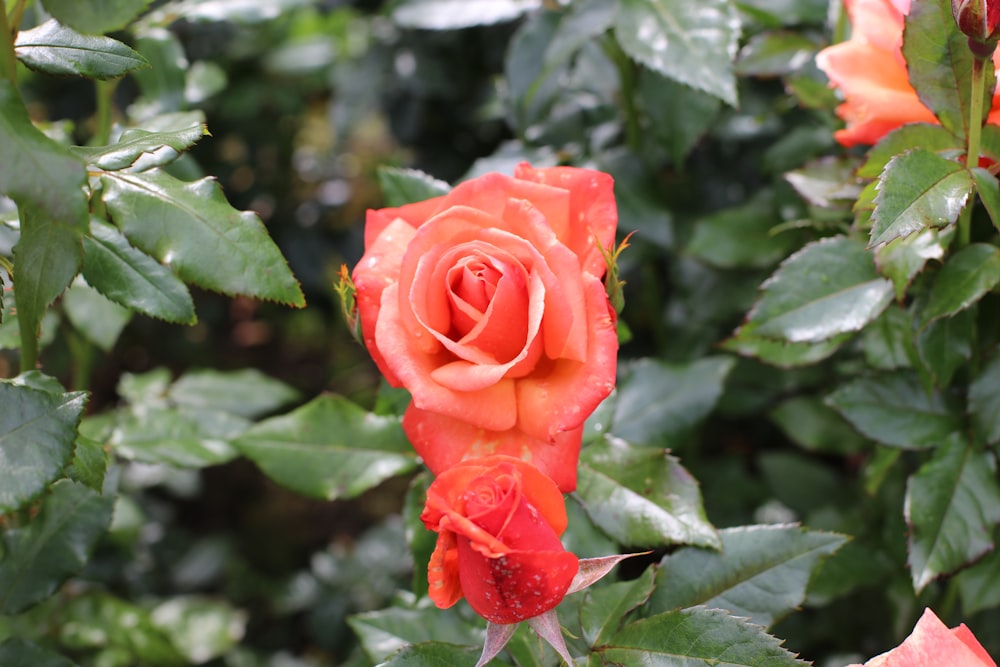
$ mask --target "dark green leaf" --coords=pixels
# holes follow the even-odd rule
[[[82,189],[86,182],[85,165],[64,147],[47,137],[33,125],[15,88],[7,80],[0,80],[0,144],[3,148],[3,158],[0,162],[0,193],[10,197],[21,206],[34,207],[47,213],[48,217],[70,228],[85,228],[88,204]]]
[[[432,638],[436,641],[459,645],[481,645],[485,639],[483,629],[472,624],[458,613],[456,608],[445,610],[426,606],[415,609],[394,607],[372,612],[356,614],[348,618],[347,622],[357,635],[365,652],[374,664],[380,664],[396,652],[410,645],[428,641]]]
[[[719,548],[718,534],[706,518],[697,481],[680,464],[676,458],[659,449],[633,446],[617,438],[608,438],[601,442],[590,445],[581,453],[577,494],[591,519],[610,536],[622,544],[638,546],[654,546],[674,544],[687,544]]]
[[[270,477],[286,487],[309,496],[327,499],[353,497],[377,485],[390,477],[413,470],[416,466],[416,459],[397,419],[381,417],[366,412],[345,399],[333,396],[322,396],[288,414],[266,420],[254,426],[235,441],[236,447],[252,460]]]
[[[734,336],[722,342],[720,348],[737,353],[742,356],[755,358],[767,364],[786,369],[814,364],[831,356],[850,338],[851,334],[845,334],[817,343],[791,343],[761,336],[756,333],[757,324],[747,324],[740,328]]]
[[[143,408],[126,413],[122,416],[112,434],[109,443],[118,454],[128,459],[152,463],[164,463],[175,466],[188,467],[201,467],[223,463],[236,457],[237,453],[230,441],[249,427],[250,422],[242,417],[222,412],[184,407],[144,406]]]
[[[377,169],[378,178],[386,206],[391,207],[397,207],[412,203],[418,202],[446,194],[450,191],[450,185],[418,170],[382,166]]]
[[[944,388],[948,387],[954,374],[960,366],[972,357],[975,334],[975,308],[956,313],[954,316],[934,321],[917,334],[916,345],[919,357],[923,365],[930,373],[935,385]]]
[[[923,270],[929,259],[941,259],[954,234],[953,228],[942,230],[932,228],[901,238],[897,238],[878,248],[875,253],[875,260],[880,273],[890,279],[893,283],[897,300],[902,301],[913,278]]]
[[[848,538],[838,534],[806,530],[796,525],[760,525],[725,529],[718,532],[723,543],[721,551],[715,553],[693,548],[683,548],[663,558],[656,579],[656,588],[649,601],[648,610],[653,613],[702,605],[712,608],[728,610],[735,616],[743,617],[766,628],[798,608],[804,600],[811,574],[822,561],[845,543]]]
[[[901,237],[905,237],[929,227],[941,227],[954,223],[967,202],[973,186],[972,175],[961,165],[922,148],[917,148],[892,158],[879,178],[869,245],[875,247]]]
[[[961,428],[961,418],[939,393],[927,394],[910,374],[890,374],[861,378],[840,386],[827,399],[828,404],[838,411],[860,432],[870,438],[886,445],[908,449],[924,449],[937,446]]]
[[[728,357],[706,357],[686,365],[676,366],[649,359],[642,359],[622,366],[611,431],[616,436],[638,444],[675,442],[700,422],[711,412],[722,393],[724,382],[735,361]]]
[[[781,76],[796,71],[812,61],[818,48],[814,41],[799,33],[788,31],[762,32],[752,36],[740,50],[736,66],[736,73],[741,76]]]
[[[848,454],[857,452],[864,448],[864,440],[833,410],[817,398],[808,396],[799,396],[785,400],[773,408],[768,415],[791,440],[808,451]]]
[[[23,528],[7,530],[3,536],[4,555],[0,560],[0,614],[18,613],[49,596],[68,578],[79,572],[86,563],[93,548],[110,523],[113,498],[102,496],[85,485],[69,480],[61,480],[52,486],[51,494],[45,498],[37,517]]]
[[[908,481],[904,508],[906,521],[910,529],[908,541],[911,575],[914,587],[918,593],[937,577],[950,573],[978,559],[993,548],[993,528],[1000,520],[1000,488],[989,455],[977,453],[957,434],[946,440],[936,451],[933,459],[923,465]]]
[[[862,346],[866,362],[872,368],[882,370],[892,370],[912,367],[916,354],[912,318],[911,314],[901,307],[890,306],[878,319],[866,328],[862,335]]]
[[[46,486],[56,478],[71,457],[77,427],[86,399],[85,392],[51,393],[5,381],[0,384],[0,448],[0,512],[17,509],[43,491]]]
[[[588,588],[580,608],[580,621],[584,638],[590,646],[603,645],[619,630],[630,612],[646,603],[654,589],[655,568],[647,567],[639,577],[634,580],[604,586]]]
[[[135,246],[173,268],[184,280],[227,294],[243,294],[299,307],[305,304],[302,292],[276,245],[268,236],[265,227],[254,213],[237,211],[226,200],[216,181],[207,178],[191,183],[180,181],[159,169],[136,174],[120,172],[108,173],[103,176],[104,200],[116,223]]]
[[[605,664],[634,665],[647,665],[661,667],[684,667],[704,664],[719,667],[802,667],[807,665],[781,646],[781,641],[767,634],[760,626],[732,616],[723,610],[695,609],[691,610],[666,612],[627,625],[604,646],[599,648]]]
[[[15,55],[29,68],[50,74],[61,75],[75,75],[104,80],[122,76],[132,71],[149,66],[149,62],[138,53],[123,43],[107,37],[83,35],[51,19],[37,27],[18,33],[15,45]]]
[[[825,158],[820,158],[809,163],[800,168],[785,172],[784,177],[806,201],[815,206],[823,208],[832,208],[839,202],[854,202],[860,196],[861,186],[854,173],[855,165],[854,160]],[[800,164],[803,152],[799,146],[790,146],[792,155],[789,159],[796,164]],[[785,141],[794,136],[787,134]]]
[[[732,63],[735,58],[740,31],[738,14],[727,0],[705,0],[695,3],[684,0],[621,0],[615,22],[615,35],[622,49],[633,59],[669,78],[712,95],[735,107],[737,103],[736,83]]]
[[[116,144],[99,147],[74,147],[74,150],[90,164],[102,170],[114,171],[129,168],[142,170],[165,165],[173,161],[208,133],[203,122],[198,122],[189,126],[169,131],[153,132],[137,128],[124,131]]]
[[[923,326],[939,318],[951,316],[967,308],[975,303],[1000,282],[1000,249],[990,244],[974,243],[963,248],[947,258],[941,270],[935,278],[927,305],[920,314],[920,320]]]
[[[6,641],[0,645],[0,665],[7,667],[75,667],[74,663],[63,657],[22,639],[14,638]]]
[[[920,99],[940,120],[943,126],[958,136],[966,136],[968,126],[973,57],[965,36],[956,29],[949,0],[926,0],[912,5],[905,19],[902,53],[907,65],[910,81]]]
[[[458,665],[472,665],[479,655],[480,649],[453,645],[441,642],[426,642],[404,647],[379,665],[379,667],[454,667]]]
[[[666,77],[655,71],[643,68],[639,71],[636,92],[638,101],[645,111],[650,131],[657,144],[665,147],[675,165],[682,165],[687,155],[707,131],[717,116],[722,104],[717,97],[693,88]]]
[[[404,27],[438,30],[451,30],[512,20],[540,6],[540,0],[406,0],[397,5],[391,14],[395,22]]]
[[[186,84],[185,72],[190,65],[179,37],[172,31],[157,28],[137,30],[134,46],[151,64],[151,68],[137,71],[132,76],[138,84],[143,98],[141,102],[144,106],[144,116],[156,113],[179,111],[184,101],[184,91]],[[176,9],[176,5],[168,4],[167,6]]]
[[[122,331],[133,315],[129,310],[106,298],[83,280],[77,279],[66,291],[62,300],[62,306],[67,318],[77,330],[90,342],[106,352],[110,352]]]
[[[1000,443],[1000,355],[994,355],[973,380],[969,388],[969,396],[968,409],[977,432],[982,439],[991,444]]]
[[[119,230],[94,218],[91,222],[91,234],[83,238],[84,251],[83,276],[96,290],[114,302],[148,315],[176,323],[193,324],[196,320],[193,301],[186,287],[170,270],[151,257],[131,246]]]
[[[840,334],[860,330],[879,315],[893,298],[891,282],[877,277],[872,257],[861,242],[839,235],[811,243],[785,260],[774,274],[761,286],[762,294],[748,316],[748,321],[756,326],[754,334],[791,342],[821,342]]]
[[[42,0],[45,9],[61,23],[83,33],[102,34],[123,28],[141,13],[151,0]]]
[[[774,227],[780,220],[775,210],[773,196],[755,197],[745,204],[718,212],[694,222],[694,233],[686,251],[697,258],[713,266],[726,269],[741,268],[766,268],[772,266],[785,257],[798,246],[800,240],[796,234],[789,233],[773,234]]]
[[[298,399],[300,395],[294,388],[255,369],[244,369],[235,371],[195,370],[186,372],[170,388],[168,396],[177,404],[197,408],[225,412],[249,418],[255,418],[274,411]]]
[[[957,585],[962,602],[962,614],[970,616],[984,610],[1000,606],[1000,550],[995,549],[977,563],[957,575],[954,580]]]
[[[865,161],[857,171],[857,175],[864,178],[877,178],[882,172],[891,159],[900,154],[917,147],[937,153],[960,150],[965,148],[964,142],[954,134],[941,126],[927,123],[914,123],[904,125],[890,132],[883,137],[868,151]]]
[[[226,653],[238,643],[243,637],[247,620],[246,612],[234,608],[225,601],[194,595],[173,597],[160,604],[151,611],[151,623],[162,631],[185,658],[192,664],[203,664]]]
[[[767,25],[782,26],[796,26],[805,24],[822,25],[827,19],[829,8],[828,3],[823,0],[741,0],[737,4],[741,11],[746,12],[755,19]]]
[[[78,434],[74,449],[73,457],[67,470],[68,477],[85,485],[98,492],[102,492],[104,487],[104,481],[107,470],[111,462],[110,452],[106,451],[102,443]]]
[[[617,6],[604,0],[577,0],[566,7],[554,36],[548,46],[544,60],[547,66],[565,61],[591,40],[607,31],[613,24]]]
[[[972,173],[980,199],[983,203],[995,227],[1000,230],[1000,184],[995,176],[988,171],[979,167],[972,168]]]
[[[405,536],[413,559],[413,575],[412,592],[419,597],[426,595],[428,591],[428,564],[437,542],[437,534],[427,529],[420,518],[426,502],[426,492],[433,478],[427,470],[414,476],[406,495],[402,512]]]

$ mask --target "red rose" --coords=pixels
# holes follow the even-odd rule
[[[871,659],[863,665],[849,665],[851,667],[997,667],[995,663],[969,629],[963,624],[956,628],[948,629],[928,607],[924,612],[911,634],[902,644],[888,652]]]
[[[553,478],[564,492],[574,489],[583,422],[614,386],[617,349],[616,322],[601,281],[606,267],[600,248],[613,244],[617,216],[610,175],[595,171],[566,167],[536,169],[521,163],[513,178],[493,172],[460,184],[445,196],[397,208],[369,211],[365,231],[366,252],[353,273],[364,342],[390,384],[407,388],[413,397],[403,422],[407,435],[432,472],[438,475],[463,459],[504,453],[526,460]]]
[[[909,12],[910,0],[844,0],[853,30],[850,40],[823,49],[816,57],[817,65],[826,73],[832,84],[842,92],[845,100],[836,111],[846,123],[846,128],[835,133],[836,139],[843,145],[874,144],[890,131],[906,123],[917,122],[938,123],[936,117],[920,100],[910,83],[901,50],[904,16]],[[989,123],[1000,123],[1000,98],[994,93],[993,109],[988,118]]]
[[[428,489],[426,505],[421,517],[427,529],[440,533],[428,567],[429,595],[439,608],[448,608],[464,596],[474,610],[489,621],[500,624],[516,623],[539,615],[555,607],[563,599],[579,568],[578,558],[563,548],[558,536],[565,530],[567,520],[563,496],[552,480],[532,466],[519,459],[506,456],[492,456],[460,463],[439,475]]]

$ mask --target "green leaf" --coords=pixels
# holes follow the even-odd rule
[[[555,34],[547,47],[544,59],[545,64],[549,66],[566,61],[588,43],[608,30],[613,24],[617,6],[604,0],[578,0],[565,7]]]
[[[862,335],[862,346],[866,363],[873,369],[892,370],[911,367],[917,355],[915,348],[912,315],[901,307],[890,306],[877,320],[866,328]]]
[[[74,75],[103,80],[119,77],[132,71],[150,66],[149,62],[137,52],[121,42],[107,37],[83,35],[62,25],[53,18],[37,27],[18,33],[15,44],[15,55],[29,68],[45,73],[57,75]]]
[[[944,388],[949,386],[954,375],[958,368],[972,357],[974,344],[976,324],[975,309],[961,311],[952,317],[935,320],[917,335],[916,345],[919,357],[924,367],[928,370],[935,385]]]
[[[773,234],[774,227],[781,220],[776,212],[772,196],[758,196],[744,204],[717,212],[694,222],[694,232],[686,250],[695,257],[713,266],[724,269],[747,268],[768,268],[777,263],[800,245],[798,235],[790,233]]]
[[[366,412],[346,399],[334,396],[321,396],[288,414],[266,420],[251,428],[234,442],[235,446],[258,465],[267,475],[280,484],[305,495],[329,500],[354,497],[391,477],[413,470],[416,466],[416,459],[397,419],[377,416]]]
[[[74,597],[60,610],[62,623],[59,629],[59,642],[71,651],[91,653],[98,650],[117,655],[116,665],[156,665],[166,667],[176,667],[190,663],[184,659],[163,630],[153,624],[150,613],[146,608],[114,597],[103,592],[87,592],[78,597]]]
[[[649,613],[656,613],[701,605],[716,609],[723,609],[764,627],[768,627],[798,608],[805,599],[807,586],[813,572],[823,560],[847,542],[847,537],[840,534],[806,530],[796,525],[756,525],[719,530],[722,546],[720,552],[707,552],[701,549],[683,548],[663,558],[656,576],[656,586],[648,605]]]
[[[64,147],[47,137],[31,123],[26,109],[15,88],[7,80],[0,80],[0,144],[5,154],[0,162],[0,193],[9,196],[20,206],[33,207],[46,212],[50,218],[70,228],[85,228],[87,215],[87,200],[83,191],[86,180],[84,164]]]
[[[274,0],[264,3],[253,0],[175,0],[151,12],[143,19],[143,23],[149,25],[162,25],[172,23],[176,16],[183,16],[186,21],[197,22],[230,22],[247,25],[251,25],[276,19],[281,16],[286,16],[289,11],[297,7],[310,6],[314,0]]]
[[[433,479],[428,470],[414,476],[407,491],[402,512],[405,537],[412,556],[413,564],[412,592],[419,598],[428,594],[428,564],[437,542],[437,534],[427,529],[420,518],[425,505],[427,491]]]
[[[636,92],[638,102],[644,110],[652,137],[657,144],[666,148],[675,165],[683,165],[685,158],[711,126],[723,105],[718,98],[668,78],[655,71],[643,68],[638,73]]]
[[[634,580],[616,583],[607,586],[593,587],[586,589],[580,609],[580,621],[583,632],[583,637],[590,646],[604,645],[620,629],[627,615],[633,610],[645,604],[654,590],[655,568],[647,567],[639,577]]]
[[[402,27],[438,30],[450,30],[497,23],[512,20],[531,10],[538,8],[541,4],[540,0],[406,0],[397,5],[392,12],[392,19]]]
[[[923,270],[928,260],[942,258],[953,237],[954,227],[943,230],[931,228],[908,236],[895,239],[877,248],[875,252],[875,261],[880,273],[891,280],[894,286],[897,300],[902,301],[913,278]]]
[[[864,448],[865,442],[838,414],[816,397],[808,396],[797,396],[783,401],[769,411],[768,417],[777,424],[790,439],[807,451],[846,454],[856,453]]]
[[[151,0],[42,0],[42,4],[49,13],[62,24],[84,33],[101,34],[118,30],[126,26],[143,11]]]
[[[863,178],[877,178],[893,157],[917,147],[936,153],[959,151],[965,148],[964,142],[957,136],[940,125],[934,125],[927,123],[910,123],[902,126],[890,132],[880,139],[867,153],[865,161],[857,170],[857,175]]]
[[[1000,486],[997,482],[994,462],[989,455],[977,453],[957,434],[946,440],[935,452],[934,458],[923,465],[908,481],[904,509],[906,522],[910,529],[908,540],[909,562],[914,589],[918,593],[939,576],[951,573],[977,559],[993,549],[993,528],[1000,520]]]
[[[984,440],[990,444],[995,444],[1000,441],[1000,355],[995,355],[983,367],[970,384],[968,398],[968,409],[977,433]]]
[[[380,664],[379,667],[452,667],[456,665],[472,665],[480,653],[480,649],[453,645],[441,642],[426,642],[418,644],[406,646]]]
[[[451,188],[446,182],[436,179],[421,171],[413,169],[405,169],[381,166],[377,170],[377,178],[387,207],[398,207],[408,204],[422,201],[447,194]]]
[[[724,383],[734,364],[734,358],[717,356],[701,358],[687,365],[672,365],[650,359],[642,359],[622,365],[612,421],[611,432],[616,436],[637,444],[657,444],[677,442],[712,411],[722,393]]]
[[[181,181],[157,169],[141,173],[107,172],[101,179],[104,185],[104,201],[118,226],[135,246],[175,269],[184,280],[227,294],[243,294],[299,307],[305,306],[304,295],[277,247],[269,237],[262,222],[254,213],[237,211],[226,200],[216,181],[208,178],[191,183]]]
[[[168,395],[170,399],[179,405],[225,412],[249,418],[255,418],[274,411],[300,398],[299,392],[286,384],[255,369],[245,369],[233,371],[219,371],[206,369],[188,371],[171,386]]]
[[[971,170],[976,186],[976,190],[988,213],[992,222],[997,229],[1000,229],[1000,184],[995,176],[988,171],[979,167],[976,167]]]
[[[206,127],[202,121],[189,126],[169,131],[153,132],[138,128],[128,129],[123,132],[117,143],[99,147],[73,147],[74,152],[86,160],[88,164],[102,170],[114,171],[129,168],[140,171],[155,167],[163,166],[175,160],[184,152],[208,134]]]
[[[171,379],[171,372],[165,368],[157,368],[141,373],[123,373],[120,378],[116,390],[120,397],[134,406],[139,405],[145,405],[158,406],[162,404],[167,392]]]
[[[922,148],[916,148],[891,159],[879,178],[869,246],[876,247],[897,238],[904,237],[929,227],[941,227],[954,223],[967,203],[973,186],[972,175],[961,165]]]
[[[459,645],[482,645],[485,635],[483,629],[472,624],[458,612],[458,607],[442,610],[429,605],[414,609],[395,607],[349,616],[347,622],[358,637],[365,652],[374,665],[382,663],[395,653],[410,645],[428,641],[432,638],[436,641]]]
[[[961,607],[963,615],[970,616],[984,610],[991,609],[1000,605],[1000,558],[1000,550],[994,549],[981,560],[957,575],[954,580],[958,588],[962,603]]]
[[[120,456],[128,459],[151,463],[165,463],[169,465],[184,467],[201,467],[223,463],[233,459],[238,455],[230,441],[250,426],[250,421],[235,415],[211,410],[186,407],[170,407],[162,406],[148,406],[125,413],[119,420],[108,442]]]
[[[71,457],[78,423],[86,400],[85,392],[52,393],[25,386],[19,386],[9,381],[2,381],[0,388],[0,456],[0,513],[17,509],[42,492],[59,474]]]
[[[877,277],[872,257],[861,242],[841,236],[822,239],[809,244],[785,260],[771,277],[761,285],[762,294],[748,315],[748,321],[756,326],[754,334],[791,342],[822,342],[840,334],[859,330],[878,317],[892,299],[892,284]]]
[[[740,31],[739,17],[731,4],[725,0],[705,0],[695,3],[684,0],[620,0],[615,22],[615,35],[621,47],[632,59],[669,78],[717,97],[731,106],[737,106],[736,81],[732,65],[736,55]]]
[[[740,50],[736,66],[736,73],[741,76],[781,76],[792,73],[810,62],[814,57],[819,47],[814,41],[799,33],[790,31],[770,31],[754,34]]]
[[[948,257],[935,279],[927,305],[920,314],[920,319],[923,326],[939,318],[952,316],[976,303],[1000,282],[1000,249],[993,245],[982,243],[974,243],[965,247]]]
[[[966,38],[956,27],[949,0],[927,0],[913,5],[905,18],[902,53],[907,65],[910,82],[920,99],[941,121],[942,126],[959,136],[967,136],[973,57]]]
[[[855,174],[856,162],[849,159],[824,157],[810,162],[800,168],[785,172],[783,176],[802,198],[812,205],[824,208],[834,208],[856,202],[862,189]],[[789,160],[797,164],[801,163],[802,151],[798,146],[789,146],[792,154]],[[785,136],[784,141],[790,141],[795,135],[790,134]],[[807,133],[803,138],[809,138]]]
[[[611,437],[589,446],[581,452],[577,495],[590,518],[609,536],[626,545],[648,547],[675,544],[687,544],[718,548],[720,543],[717,533],[706,517],[697,481],[680,464],[676,458],[659,449],[644,447],[634,447],[619,439]]]
[[[174,597],[160,604],[151,611],[151,623],[164,632],[181,654],[192,664],[203,664],[226,653],[238,643],[243,637],[247,620],[246,612],[233,608],[228,602],[192,595]]]
[[[804,667],[809,663],[798,660],[792,653],[781,647],[781,641],[767,634],[759,625],[731,616],[726,611],[707,609],[665,612],[627,625],[599,650],[605,664],[683,667],[705,664],[717,667]]]
[[[84,485],[70,480],[61,480],[52,486],[50,495],[45,498],[38,515],[26,527],[7,530],[3,536],[4,553],[0,562],[0,614],[18,613],[51,595],[68,578],[82,569],[99,537],[106,531],[111,519],[113,498],[103,496]]]
[[[19,638],[12,638],[0,644],[0,665],[7,667],[75,667],[74,663],[60,655],[47,650],[35,644]]]
[[[926,393],[911,374],[898,373],[863,377],[842,385],[827,397],[827,403],[839,412],[862,434],[882,444],[907,449],[924,449],[935,447],[961,428],[961,418],[939,393]]]
[[[718,346],[722,349],[733,352],[745,357],[751,357],[773,366],[786,369],[815,364],[831,356],[850,338],[851,334],[845,334],[817,343],[791,343],[761,336],[756,333],[758,326],[754,324],[748,324],[741,327],[734,336],[725,340]]]
[[[178,112],[183,103],[186,80],[185,73],[189,67],[189,62],[179,38],[174,32],[161,28],[147,29],[136,29],[134,46],[151,64],[151,68],[137,71],[131,77],[137,82],[142,95],[143,115],[166,112]],[[178,9],[173,3],[168,3],[167,8]]]
[[[90,235],[83,237],[84,259],[82,273],[87,282],[107,298],[124,306],[153,317],[176,323],[193,324],[196,320],[193,300],[184,284],[167,268],[148,255],[131,246],[119,230],[94,218],[91,222]]]
[[[110,352],[116,343],[121,332],[131,319],[132,313],[127,309],[108,299],[84,281],[78,278],[66,291],[62,300],[62,306],[67,318],[78,331],[89,341],[105,352]]]
[[[112,459],[109,452],[105,450],[102,443],[78,434],[75,445],[72,459],[66,472],[69,478],[86,485],[97,492],[103,492],[105,476]]]

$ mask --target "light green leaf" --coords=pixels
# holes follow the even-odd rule
[[[0,665],[7,667],[75,667],[74,663],[60,655],[47,650],[37,645],[19,638],[13,638],[0,644]]]
[[[941,230],[930,228],[905,237],[897,238],[877,248],[875,252],[875,261],[880,273],[891,280],[894,286],[897,300],[902,301],[913,278],[923,270],[928,260],[942,258],[955,233],[953,228]]]
[[[393,9],[392,16],[394,21],[402,27],[438,30],[451,30],[512,20],[531,10],[538,8],[541,4],[541,0],[404,0]]]
[[[243,638],[247,620],[246,612],[234,608],[225,601],[192,595],[173,597],[151,610],[151,623],[163,632],[183,656],[193,664],[203,664],[226,653]]]
[[[15,510],[41,493],[49,483],[56,479],[71,456],[78,423],[86,400],[85,392],[54,393],[16,384],[10,381],[2,381],[0,387],[0,450],[0,512]]]
[[[483,629],[472,624],[454,608],[442,610],[429,605],[414,609],[395,607],[349,616],[347,622],[358,637],[365,652],[374,664],[382,663],[394,653],[412,644],[433,640],[459,645],[482,645],[485,635]]]
[[[909,562],[914,589],[918,593],[939,576],[951,573],[982,556],[993,548],[992,534],[995,525],[1000,522],[1000,486],[997,482],[994,463],[989,455],[978,453],[957,434],[946,440],[936,451],[933,459],[924,464],[910,479],[907,485],[904,513],[910,532],[908,539]]]
[[[929,227],[941,227],[954,223],[967,203],[973,186],[972,175],[961,165],[922,148],[916,148],[891,159],[879,178],[869,246],[876,247],[900,237],[905,237]]]
[[[634,580],[586,589],[580,609],[580,621],[583,632],[583,637],[590,646],[597,646],[606,643],[621,627],[627,615],[633,610],[645,604],[654,590],[655,568],[647,567],[639,577]]]
[[[581,452],[577,495],[588,515],[608,535],[622,544],[640,547],[649,547],[674,544],[688,544],[716,548],[720,545],[717,533],[706,517],[697,481],[680,464],[676,458],[659,449],[646,447],[635,447],[617,438],[609,437],[589,446]]]
[[[170,387],[168,395],[176,404],[208,410],[215,410],[251,418],[255,418],[278,409],[300,398],[299,392],[279,380],[270,377],[255,369],[244,369],[233,371],[197,370],[187,371]]]
[[[75,75],[104,80],[122,76],[132,71],[150,66],[149,62],[138,53],[120,41],[106,37],[83,35],[51,19],[34,28],[18,33],[15,45],[15,54],[28,68],[54,75]]]
[[[134,46],[151,64],[151,68],[137,71],[131,76],[139,85],[142,96],[140,103],[143,107],[143,116],[165,112],[178,112],[182,105],[186,83],[185,73],[190,66],[184,48],[176,34],[162,26],[157,28],[136,30]],[[178,7],[167,4],[170,10]]]
[[[816,397],[806,396],[795,396],[780,403],[770,410],[768,415],[790,439],[807,451],[846,454],[856,453],[864,448],[864,441],[838,414]]]
[[[147,315],[172,322],[187,324],[193,324],[196,320],[193,301],[186,287],[169,269],[139,250],[131,246],[119,230],[96,219],[92,219],[90,235],[83,238],[84,255],[83,276],[92,287],[112,301]]]
[[[927,305],[919,314],[923,326],[939,318],[952,316],[977,302],[1000,282],[1000,249],[993,245],[982,243],[974,243],[963,248],[947,258],[941,270],[935,278]]]
[[[866,154],[864,163],[857,169],[857,175],[864,178],[877,178],[892,158],[915,147],[938,153],[961,150],[965,147],[964,142],[953,133],[941,126],[928,123],[910,123],[902,126],[890,132],[880,139]]]
[[[754,358],[773,366],[786,369],[815,364],[829,357],[851,338],[851,334],[843,334],[819,343],[792,343],[761,336],[756,333],[757,325],[752,323],[742,326],[732,337],[725,340],[718,346],[722,349],[733,352],[742,356]]]
[[[804,35],[790,31],[769,31],[753,35],[740,50],[736,66],[736,73],[741,76],[767,76],[771,77],[787,75],[801,68],[811,62],[818,48],[816,43]]]
[[[432,641],[407,646],[401,649],[379,665],[379,667],[451,667],[457,665],[472,665],[479,655],[480,649],[453,645],[441,642]]]
[[[105,352],[110,352],[116,343],[121,332],[131,319],[132,313],[127,309],[108,299],[84,281],[78,278],[66,291],[62,300],[62,306],[67,318],[78,331],[89,341]]]
[[[1000,441],[1000,355],[994,355],[979,372],[973,380],[969,388],[968,409],[977,432],[982,439],[991,444],[995,444]]]
[[[251,428],[234,442],[235,446],[278,483],[302,494],[329,500],[356,496],[389,478],[413,470],[416,466],[416,459],[397,419],[377,416],[366,412],[346,399],[333,396],[321,396],[290,413],[263,421]]]
[[[167,3],[144,18],[143,23],[151,25],[172,23],[173,17],[182,16],[188,21],[197,22],[221,22],[225,21],[249,25],[270,21],[286,15],[291,10],[297,7],[311,6],[315,0],[270,0],[264,3],[257,0],[176,0]]]
[[[154,625],[147,608],[114,597],[104,592],[90,591],[72,599],[60,610],[62,622],[59,631],[59,642],[70,650],[89,653],[99,650],[117,655],[116,665],[145,665],[180,666],[188,663],[162,630]]]
[[[925,449],[937,446],[961,428],[961,417],[940,393],[926,393],[912,375],[899,373],[859,378],[841,386],[828,396],[827,403],[839,412],[862,434],[885,445],[907,449]]]
[[[962,615],[970,616],[984,610],[991,609],[1000,605],[1000,550],[994,549],[977,563],[959,573],[954,580],[958,588],[962,603]]]
[[[564,62],[591,40],[607,31],[613,24],[616,8],[615,4],[602,0],[578,0],[567,5],[554,35],[546,50],[544,61],[547,66]]]
[[[437,197],[448,193],[451,189],[448,184],[418,170],[382,166],[377,169],[377,178],[387,207],[397,207]]]
[[[850,159],[825,157],[809,162],[800,168],[784,172],[784,178],[805,201],[821,208],[845,207],[859,199],[862,188],[855,173],[856,162]],[[790,145],[789,161],[795,164],[800,164],[803,151],[798,145]],[[803,140],[809,140],[812,129],[799,128],[798,131],[803,133]],[[782,141],[791,142],[796,136],[790,133],[784,137]],[[782,145],[776,143],[772,151]],[[785,232],[784,236],[796,237]]]
[[[848,538],[844,535],[808,530],[796,525],[756,525],[719,530],[722,546],[720,552],[708,552],[701,549],[683,548],[663,558],[656,576],[656,586],[648,605],[648,610],[653,613],[702,605],[716,609],[723,609],[765,627],[770,626],[799,607],[805,599],[807,586],[813,572],[822,561],[846,543]]]
[[[103,492],[105,476],[112,459],[110,453],[106,451],[102,443],[78,434],[74,448],[73,457],[66,471],[69,478],[84,484],[98,492]]]
[[[173,161],[208,133],[203,121],[171,131],[153,132],[138,128],[128,129],[123,132],[117,143],[111,145],[98,147],[73,147],[73,150],[90,164],[99,169],[113,171],[130,168],[140,171],[165,165]]]
[[[620,0],[615,23],[615,35],[622,49],[636,61],[674,80],[717,97],[731,106],[737,106],[736,81],[732,64],[735,58],[740,34],[739,18],[732,4],[726,0],[705,0],[694,3],[684,0]]]
[[[84,33],[102,34],[123,28],[141,13],[151,0],[42,0],[42,4],[49,13],[62,24]]]
[[[230,441],[250,426],[249,420],[228,413],[184,407],[146,406],[140,409],[124,413],[111,435],[109,443],[120,456],[132,460],[153,463],[162,463],[183,467],[201,467],[223,463],[238,456]]]
[[[141,173],[111,172],[102,176],[105,203],[115,222],[135,246],[175,269],[184,280],[227,294],[243,294],[299,307],[305,306],[304,295],[277,247],[269,237],[261,220],[254,213],[237,211],[226,200],[216,181],[208,178],[190,183],[181,181],[157,169]]]
[[[69,480],[61,480],[52,486],[51,494],[45,498],[38,515],[26,527],[7,530],[3,535],[4,554],[0,560],[0,614],[18,613],[49,596],[68,578],[79,572],[86,563],[95,544],[110,524],[113,498],[102,496],[85,485]]]
[[[672,365],[650,359],[642,359],[622,365],[611,429],[614,435],[636,444],[669,444],[677,441],[706,417],[714,408],[722,392],[725,381],[734,364],[734,358],[717,356],[701,358],[687,365]]]
[[[841,236],[822,239],[809,244],[785,260],[771,277],[761,285],[762,294],[748,315],[748,322],[756,325],[754,334],[791,342],[821,342],[841,334],[859,330],[878,317],[892,299],[892,283],[877,277],[872,257],[861,242]]]
[[[627,625],[599,650],[606,664],[633,665],[647,665],[651,667],[686,667],[704,664],[719,667],[805,667],[809,664],[796,658],[794,654],[781,647],[781,641],[767,634],[760,626],[732,616],[723,610],[703,609],[665,612]]]

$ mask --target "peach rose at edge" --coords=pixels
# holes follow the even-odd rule
[[[965,624],[949,629],[930,608],[926,608],[909,636],[897,647],[871,659],[863,664],[854,664],[847,667],[945,667],[997,667],[995,662],[989,655]]]

